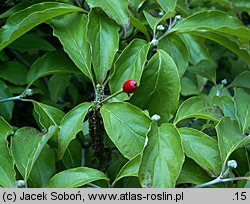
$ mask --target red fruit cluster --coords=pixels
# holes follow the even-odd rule
[[[137,82],[135,81],[137,80],[128,80],[124,82],[123,87],[123,91],[129,94],[130,93],[132,93],[137,90],[138,86]]]

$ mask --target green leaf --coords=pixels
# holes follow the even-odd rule
[[[229,86],[230,87],[235,87],[246,88],[250,89],[250,82],[249,84],[250,78],[250,71],[245,71],[243,72],[237,76]]]
[[[45,2],[43,3],[39,3],[31,6],[12,15],[7,21],[6,25],[1,28],[0,31],[0,50],[7,46],[12,42],[30,30],[41,23],[45,22],[45,21],[55,17],[66,13],[80,11],[84,11],[84,10],[78,7],[68,4],[53,2]]]
[[[40,154],[44,147],[47,143],[50,138],[58,132],[58,128],[54,126],[51,126],[46,134],[44,135],[36,130],[36,129],[29,127],[25,127],[18,129],[12,139],[11,148],[15,161],[15,163],[18,169],[23,177],[25,181],[27,181],[29,177],[32,170],[33,166]]]
[[[21,2],[16,5],[12,7],[8,10],[0,15],[0,19],[3,18],[7,18],[14,14],[14,13],[19,12],[19,11],[24,9],[36,3],[44,2],[46,1],[50,1],[48,0],[31,0],[27,1]]]
[[[0,130],[1,128],[0,135],[0,148],[1,152],[0,157],[0,186],[5,187],[13,187],[15,186],[16,178],[15,179],[16,174],[14,168],[14,161],[12,156],[8,147],[8,144],[7,137],[13,133],[12,127],[0,116]]]
[[[163,38],[159,43],[158,47],[166,52],[172,57],[176,64],[178,69],[179,75],[180,77],[183,76],[183,75],[187,68],[189,59],[189,52],[184,41],[178,34],[173,33]]]
[[[92,10],[89,14],[88,30],[87,34],[91,47],[91,51],[92,61],[93,67],[97,81],[97,83],[102,84],[107,75],[107,71],[111,68],[113,60],[117,51],[119,47],[119,36],[118,32],[120,27],[113,21],[103,12],[101,12],[96,9],[92,9]]]
[[[193,183],[191,184],[199,185],[207,182],[211,180],[211,177],[208,176],[207,172],[198,165],[192,159],[186,158],[185,157],[185,161],[182,167],[179,178],[178,177],[177,184]]]
[[[213,83],[216,84],[216,70],[215,63],[214,63],[211,61],[206,60],[202,60],[197,64],[188,67],[188,71],[193,72],[191,73],[197,74],[208,79]]]
[[[150,42],[150,36],[146,27],[140,20],[133,16],[130,16],[130,21],[131,25],[133,25],[136,29],[144,34],[148,42],[149,40]]]
[[[29,86],[37,80],[37,79],[47,75],[58,73],[76,73],[80,72],[78,70],[69,58],[64,52],[59,51],[55,51],[46,54],[35,62],[34,62],[29,71],[27,77],[27,82]]]
[[[181,143],[181,139],[179,134],[176,128],[171,124],[163,124],[158,128],[156,123],[153,123],[150,131],[148,135],[148,141],[146,146],[143,151],[141,164],[139,171],[139,179],[142,187],[165,188],[171,188],[175,187],[176,181],[179,176],[185,158]]]
[[[153,31],[153,32],[155,36],[157,26],[160,22],[162,19],[160,18],[153,17],[152,15],[145,11],[143,11],[144,15],[145,16],[148,23],[150,27]]]
[[[87,30],[87,23],[88,21],[86,16],[82,14],[76,13],[72,13],[74,14],[69,14],[62,16],[64,17],[54,19],[52,20],[53,34],[58,37],[62,44],[65,50],[72,60],[76,65],[89,79],[93,81],[93,75],[91,69],[91,62],[90,47],[88,41],[86,40]]]
[[[236,119],[235,113],[235,109],[233,99],[231,97],[227,96],[214,96],[212,100],[212,104],[218,106],[219,106],[219,107],[222,111],[224,115],[224,116],[228,116],[232,118],[232,119]]]
[[[195,31],[193,32],[189,32],[189,33],[197,36],[206,38],[216,42],[221,45],[225,47],[237,55],[248,64],[250,63],[250,52],[246,49],[241,47],[240,43],[235,39],[230,36],[227,35],[209,31]]]
[[[123,51],[119,57],[116,61],[114,65],[114,69],[112,75],[112,76],[109,82],[110,88],[112,93],[116,92],[122,88],[124,82],[129,79],[133,79],[137,81],[139,84],[144,67],[145,63],[147,59],[147,55],[149,48],[149,43],[147,43],[143,40],[138,39],[134,39]],[[127,98],[127,95],[123,94],[125,95],[120,95],[116,98],[122,99],[120,100]]]
[[[127,162],[122,168],[117,175],[115,180],[112,185],[113,186],[114,186],[116,182],[125,177],[130,177],[132,176],[137,177],[138,175],[139,168],[140,166],[141,154],[138,155],[132,159]]]
[[[14,105],[14,102],[13,101],[10,101],[6,102],[1,102],[0,105],[0,113],[4,118],[5,120],[10,121],[12,117],[12,113]],[[12,95],[9,89],[5,83],[0,80],[0,100],[3,99],[9,98],[13,96]]]
[[[39,156],[34,164],[31,172],[29,178],[28,182],[28,186],[34,188],[38,188],[45,187],[50,179],[56,172],[55,157],[54,150],[49,147],[49,145],[45,145]]]
[[[26,79],[28,71],[27,67],[20,63],[16,61],[11,61],[13,62],[5,62],[1,64],[0,73],[0,78],[4,78],[3,79],[8,81],[16,85],[25,85],[26,83]]]
[[[143,148],[146,136],[150,128],[151,120],[138,108],[128,103],[118,102],[110,103],[104,105],[101,109],[101,113],[103,120],[105,129],[108,135],[112,141],[122,154],[125,158],[131,159],[141,152]]]
[[[187,34],[182,34],[184,35],[180,35],[180,36],[185,42],[187,49],[188,47],[190,57],[189,59],[192,65],[198,64],[200,61],[205,60],[212,61],[212,57],[211,57],[203,39],[199,37]]]
[[[250,125],[250,94],[245,91],[241,88],[237,88],[236,90],[235,88],[235,94],[233,99],[235,104],[236,116],[242,128],[242,132],[245,133],[247,132],[248,128]]]
[[[89,109],[92,105],[91,103],[85,102],[80,104],[68,112],[63,118],[60,124],[60,130],[58,134],[58,148],[59,159],[63,159],[62,158],[67,148],[71,141],[75,138],[77,133],[81,131],[82,125],[85,117]]]
[[[250,136],[245,137],[241,132],[240,127],[237,121],[235,120],[230,119],[230,117],[223,117],[217,125],[216,128],[221,158],[222,162],[226,162],[229,157],[232,153],[234,151],[237,149],[250,143]]]
[[[176,114],[176,116],[174,120],[174,124],[176,124],[180,121],[189,118],[200,118],[204,119],[218,121],[221,117],[222,119],[223,114],[218,106],[213,106],[209,105],[208,101],[203,97],[198,96],[194,96],[184,101],[180,106]]]
[[[224,33],[235,36],[245,41],[249,41],[250,39],[250,31],[248,28],[244,27],[240,20],[234,17],[230,16],[226,13],[221,11],[209,10],[208,11],[204,11],[197,13],[194,14],[179,22],[171,31],[172,32],[186,33],[194,31],[199,31],[203,30],[210,31],[214,31]]]
[[[65,91],[68,86],[69,86],[72,75],[70,74],[56,74],[51,77],[50,78],[48,82],[48,87],[50,95],[51,100],[55,102],[59,101],[58,100],[63,98],[64,96]],[[61,86],[58,86],[58,82],[60,82],[60,81],[64,82],[59,85]]]
[[[178,0],[166,0],[168,1],[164,0],[157,0],[157,1],[166,13],[170,12],[174,12],[175,10],[176,5],[177,1]]]
[[[46,130],[48,130],[51,125],[59,126],[60,123],[65,114],[65,113],[58,109],[52,106],[47,105],[33,100],[28,100],[33,103],[34,108],[34,112],[36,113],[38,117],[37,120],[38,124]]]
[[[124,28],[127,23],[128,25],[129,20],[128,11],[128,0],[97,0],[99,1],[93,0],[87,0],[88,5],[92,8],[97,7],[99,7],[103,9],[109,16],[110,17],[114,19],[118,24],[123,26]]]
[[[55,49],[50,43],[41,37],[37,34],[33,34],[32,33],[28,34],[25,34],[10,44],[9,47],[10,47],[17,50],[21,52],[34,51],[40,50],[41,51],[54,51]]]
[[[109,180],[105,174],[95,169],[93,169],[85,167],[80,167],[73,169],[69,169],[61,172],[52,177],[49,182],[47,186],[47,187],[52,188],[73,188],[80,187],[91,182],[99,180],[104,180],[109,181]]]
[[[66,150],[64,155],[62,159],[63,164],[64,164],[67,169],[74,168],[81,166],[82,158],[82,147],[80,143],[77,139],[75,139],[71,141],[67,149]]]
[[[141,83],[138,89],[131,98],[131,102],[142,109],[147,109],[151,115],[156,114],[161,115],[161,122],[166,122],[172,118],[178,106],[179,97],[180,93],[180,81],[178,71],[175,63],[171,57],[163,50],[158,50],[156,54],[152,57],[145,68],[141,79]]]
[[[220,154],[217,142],[216,140],[204,133],[195,129],[189,128],[180,128],[179,131],[182,138],[182,142],[186,155],[191,158],[211,175],[216,176],[218,176],[220,173],[222,165],[220,158]]]

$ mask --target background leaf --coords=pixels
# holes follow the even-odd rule
[[[28,71],[27,67],[20,63],[16,61],[11,61],[13,62],[5,62],[1,64],[0,73],[0,78],[1,78],[10,82],[16,85],[25,85],[26,83],[26,79]]]
[[[13,101],[9,101],[7,102],[1,102],[0,105],[0,113],[3,117],[5,120],[10,121],[12,117],[12,113],[14,105]],[[0,99],[4,99],[12,97],[12,95],[9,89],[5,83],[0,80]]]
[[[59,73],[78,73],[79,71],[65,53],[60,51],[55,51],[46,54],[35,62],[34,62],[29,71],[27,77],[27,81],[30,87],[30,85],[36,80],[41,77],[52,74]],[[56,61],[58,63],[53,63]]]

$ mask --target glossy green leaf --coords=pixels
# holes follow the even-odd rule
[[[65,114],[65,113],[58,109],[52,106],[38,102],[33,100],[28,100],[32,102],[34,107],[34,111],[37,115],[38,116],[37,120],[38,124],[46,130],[48,130],[51,125],[53,125],[58,126],[60,123]]]
[[[175,63],[171,57],[163,50],[158,50],[156,54],[152,57],[145,68],[144,72],[143,72],[140,85],[138,89],[131,98],[131,102],[142,109],[147,109],[151,115],[156,114],[161,115],[161,122],[166,122],[172,118],[178,106],[179,97],[180,93],[180,83],[178,71]]]
[[[216,127],[218,142],[222,162],[226,162],[232,152],[239,148],[248,144],[250,144],[250,136],[244,136],[241,132],[240,127],[237,121],[233,120],[229,117],[225,117],[220,120]]]
[[[193,184],[198,185],[205,183],[211,180],[211,178],[204,169],[203,169],[196,163],[191,159],[187,158],[185,158],[185,161],[182,167],[179,177],[177,181],[177,184],[182,184],[189,183]]]
[[[147,28],[140,20],[133,16],[130,16],[130,22],[136,29],[144,34],[148,42],[149,40],[150,42],[150,36],[148,32]]]
[[[176,128],[171,124],[162,124],[159,128],[156,123],[153,123],[150,131],[148,135],[148,141],[146,146],[143,151],[141,164],[139,171],[139,179],[142,187],[165,188],[171,188],[175,187],[176,181],[179,176],[183,163],[185,158],[181,142],[181,138]]]
[[[120,25],[124,26],[129,23],[128,8],[128,0],[97,0],[99,1],[93,0],[87,0],[88,5],[92,8],[96,7],[100,7],[101,8],[112,18]]]
[[[70,74],[56,74],[51,77],[50,78],[48,82],[48,87],[50,95],[51,100],[55,102],[59,101],[58,100],[63,98],[64,96],[65,91],[68,86],[69,86],[72,75]],[[61,86],[58,86],[58,82],[60,82],[60,81],[64,82],[59,85]]]
[[[59,129],[55,126],[51,126],[46,134],[43,135],[43,134],[39,132],[35,129],[30,127],[25,127],[18,129],[12,139],[11,148],[11,150],[15,160],[15,163],[18,169],[23,177],[25,181],[27,181],[29,177],[33,167],[45,145],[46,145],[48,141],[52,136],[57,134],[58,130]]]
[[[220,173],[222,165],[220,158],[220,153],[217,142],[216,140],[204,133],[195,129],[189,128],[180,128],[179,131],[182,138],[182,142],[186,155],[191,158],[211,175],[218,176]]]
[[[34,164],[28,180],[28,186],[33,188],[37,188],[46,187],[47,184],[50,179],[56,172],[56,166],[54,150],[49,147],[49,145],[45,145],[39,156]]]
[[[93,105],[91,103],[85,102],[80,104],[68,112],[63,118],[60,124],[60,130],[58,134],[58,148],[59,159],[63,159],[62,158],[67,148],[71,141],[75,138],[77,133],[80,132],[85,117],[88,112],[89,108]]]
[[[178,69],[179,75],[180,77],[183,76],[183,75],[187,68],[189,59],[189,52],[183,39],[178,35],[174,33],[173,33],[164,38],[160,41],[158,47],[166,52],[172,57],[176,64]]]
[[[197,74],[208,79],[213,83],[216,84],[216,68],[214,63],[210,61],[206,60],[202,60],[197,64],[188,67],[188,71],[193,72],[191,73]]]
[[[101,109],[101,113],[103,120],[105,129],[108,135],[112,141],[122,154],[125,157],[129,159],[133,158],[141,152],[143,148],[146,136],[150,128],[151,120],[138,108],[128,103],[118,102],[110,103],[104,105]]]
[[[179,108],[177,112],[176,116],[174,120],[174,124],[176,124],[180,121],[184,119],[191,118],[200,118],[204,119],[217,121],[224,116],[221,110],[218,106],[209,105],[208,101],[203,97],[198,96],[194,96],[184,101]]]
[[[112,185],[114,186],[116,182],[125,177],[132,177],[130,176],[137,177],[138,175],[139,168],[140,166],[141,154],[138,155],[132,159],[127,162],[122,168],[117,175],[115,180]]]
[[[32,51],[39,51],[37,50],[46,51],[54,51],[55,49],[50,43],[37,34],[28,33],[23,35],[9,45],[9,47],[10,47],[19,51],[23,53],[23,52]]]
[[[250,125],[250,96],[249,92],[243,91],[245,90],[241,88],[237,88],[236,90],[235,88],[235,94],[233,99],[235,104],[236,116],[242,128],[242,132],[245,133],[247,132],[248,128]]]
[[[250,89],[250,82],[249,84],[250,78],[250,71],[245,71],[243,72],[237,76],[229,86],[229,87],[233,87],[248,88]]]
[[[7,46],[12,42],[36,26],[50,19],[63,14],[76,11],[84,11],[84,10],[78,7],[68,4],[61,3],[55,2],[45,2],[43,3],[39,3],[31,6],[12,15],[7,21],[6,25],[3,26],[0,30],[0,50]]]
[[[26,83],[26,79],[28,71],[27,67],[20,63],[16,61],[8,61],[10,62],[5,62],[1,64],[0,73],[0,78],[1,78],[10,82],[16,85],[25,85]]]
[[[0,157],[0,186],[7,187],[13,187],[15,186],[16,178],[15,179],[16,174],[14,168],[14,161],[12,156],[8,147],[7,137],[13,133],[12,127],[0,116],[0,148],[1,152]]]
[[[14,102],[13,101],[10,101],[6,102],[1,102],[0,105],[0,115],[2,115],[5,120],[10,121],[12,117],[12,113],[14,105]],[[3,99],[9,98],[13,96],[12,95],[9,89],[5,83],[0,80],[0,100]]]
[[[209,10],[193,14],[180,22],[171,30],[172,32],[187,33],[190,31],[203,30],[214,31],[224,33],[235,36],[245,41],[249,41],[250,39],[250,31],[248,28],[244,27],[242,23],[237,18],[230,16],[226,13],[221,11]]]
[[[52,26],[54,31],[53,34],[58,37],[62,44],[65,50],[76,65],[90,80],[93,80],[93,77],[91,69],[91,61],[90,48],[89,44],[87,40],[87,23],[88,21],[86,16],[82,14],[76,13],[72,13],[74,14],[67,14],[60,18],[53,19],[52,22]]]
[[[107,71],[111,68],[113,60],[117,51],[119,47],[119,33],[118,35],[119,28],[117,24],[113,21],[103,12],[98,11],[97,9],[93,9],[89,14],[88,30],[87,34],[91,47],[91,54],[93,67],[97,81],[97,83],[102,84],[107,75]]]
[[[135,39],[125,48],[119,57],[116,61],[114,65],[114,69],[112,75],[112,77],[109,82],[110,88],[112,93],[116,92],[122,88],[124,82],[129,79],[133,79],[137,81],[139,84],[144,67],[145,63],[147,59],[147,55],[149,48],[149,43],[147,43],[143,40],[137,39]],[[127,98],[127,95],[123,94],[125,95],[120,95],[116,98],[123,99]]]
[[[52,188],[73,188],[80,187],[91,182],[99,180],[104,180],[108,181],[109,180],[105,174],[95,169],[93,169],[85,167],[80,167],[73,169],[69,169],[61,172],[52,177],[49,182],[47,186],[47,187]]]
[[[46,1],[50,1],[48,0],[31,0],[27,1],[21,2],[16,5],[12,7],[8,10],[0,15],[0,19],[3,18],[7,18],[14,14],[15,13],[20,11],[36,3],[44,2]]]
[[[171,12],[173,12],[174,11],[176,6],[177,0],[166,0],[168,1],[164,0],[157,0],[157,1],[166,13]]]
[[[79,72],[75,65],[65,53],[60,51],[55,51],[46,54],[35,62],[34,62],[29,71],[27,77],[27,82],[30,86],[37,79],[47,75],[58,73],[77,73]]]
[[[158,24],[160,23],[161,19],[162,18],[158,18],[154,17],[149,13],[145,11],[143,11],[144,15],[145,16],[148,23],[150,27],[153,31],[154,35],[156,33],[156,29]]]

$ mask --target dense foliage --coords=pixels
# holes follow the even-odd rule
[[[250,187],[250,94],[250,0],[82,0],[60,0],[56,1],[38,0],[9,0],[0,2],[0,187],[180,187]],[[134,93],[127,94],[122,91],[123,83],[128,80],[136,80],[135,88],[125,87],[128,92],[132,92],[140,85]]]

